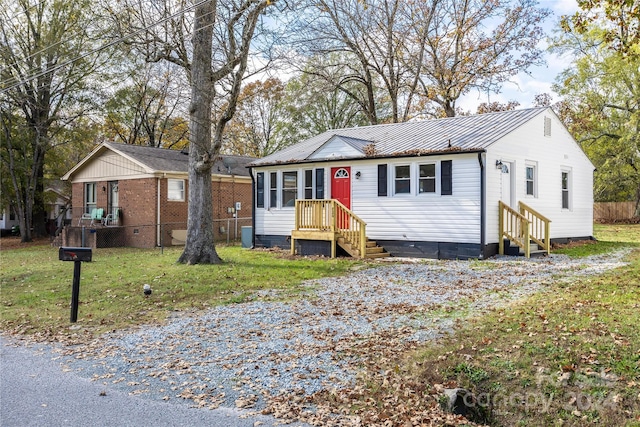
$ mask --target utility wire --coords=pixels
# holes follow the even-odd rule
[[[127,35],[120,37],[105,44],[66,61],[50,69],[33,74],[20,80],[14,79],[16,82],[10,83],[4,87],[0,89],[0,93],[4,93],[16,88],[23,84],[69,65],[77,61],[86,57],[102,51],[106,49],[122,42],[128,39],[132,36],[141,33],[194,9],[209,0],[200,0],[192,5],[182,9],[145,27],[138,29]]]

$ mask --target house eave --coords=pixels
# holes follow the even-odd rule
[[[254,163],[247,165],[247,168],[255,168],[273,166],[318,163],[327,163],[339,161],[360,161],[380,159],[381,160],[387,159],[408,158],[447,155],[482,153],[486,152],[485,148],[462,149],[458,147],[452,147],[441,150],[413,150],[402,152],[380,155],[373,155],[353,157],[338,157],[319,159],[303,159],[262,163]]]

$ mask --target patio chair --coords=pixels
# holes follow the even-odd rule
[[[79,220],[78,225],[79,226],[86,220],[90,220],[90,226],[94,226],[96,222],[102,223],[103,218],[104,210],[103,208],[92,208],[90,213],[83,213]]]
[[[90,226],[95,225],[96,221],[102,224],[103,219],[104,209],[102,208],[97,208],[92,211]]]
[[[87,213],[83,213],[81,217],[79,218],[78,225],[79,226],[81,225],[83,221],[87,220],[88,221],[92,221],[92,217],[95,210],[95,208],[93,208]]]
[[[118,215],[117,210],[113,213],[107,214],[102,220],[102,224],[105,226],[117,226],[118,222]]]

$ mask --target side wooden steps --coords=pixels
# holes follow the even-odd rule
[[[376,242],[367,239],[366,246],[366,253],[362,258],[372,259],[377,258],[383,258],[388,257],[391,255],[382,248],[384,247],[378,246]],[[337,244],[349,254],[353,257],[360,258],[360,252],[359,248],[355,248],[343,238],[341,237],[337,239]]]
[[[505,238],[505,255],[516,256],[525,256],[525,252],[524,249],[514,244],[509,240]],[[542,257],[547,256],[547,250],[543,249],[537,244],[532,242],[530,245],[530,257]]]

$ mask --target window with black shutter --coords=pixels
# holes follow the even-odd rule
[[[310,169],[304,171],[304,199],[312,199],[313,197],[313,171]]]

